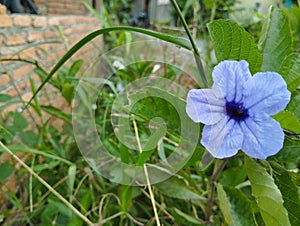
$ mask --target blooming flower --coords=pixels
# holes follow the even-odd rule
[[[284,109],[290,100],[290,93],[284,80],[277,72],[260,72],[251,77],[247,62],[243,60],[241,61],[224,61],[218,64],[214,69],[212,75],[214,83],[211,89],[193,89],[189,91],[187,98],[186,112],[193,121],[205,124],[203,129],[201,142],[212,155],[217,158],[223,158],[230,157],[236,154],[238,150],[242,150],[249,156],[254,158],[263,159],[275,154],[282,148],[284,139],[284,133],[279,123],[270,117]]]

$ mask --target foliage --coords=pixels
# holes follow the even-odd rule
[[[190,24],[196,23],[197,24],[201,26],[199,27],[205,27],[205,24],[216,19],[228,19],[229,17],[229,13],[234,10],[232,8],[236,1],[237,0],[215,0],[211,1],[205,0],[188,0],[190,1],[178,0],[178,4],[182,11],[186,21]],[[175,10],[173,13],[172,12],[175,22],[179,22],[179,19],[177,14]],[[195,10],[197,11],[195,15]]]
[[[195,135],[197,142],[192,154],[178,149],[181,143],[190,138],[180,133],[188,121],[182,121],[181,113],[185,111],[185,96],[187,90],[200,84],[201,77],[194,75],[192,80],[175,65],[155,61],[149,56],[148,60],[140,60],[142,50],[134,52],[133,45],[129,46],[131,51],[115,51],[107,57],[100,58],[100,69],[107,69],[112,76],[98,80],[104,84],[98,89],[88,86],[80,92],[79,98],[81,105],[86,105],[94,117],[98,135],[109,155],[125,163],[140,166],[166,162],[171,154],[179,152],[189,158],[168,180],[149,186],[133,186],[111,182],[106,176],[97,173],[97,166],[89,165],[77,144],[72,126],[72,114],[68,110],[74,101],[74,95],[80,82],[85,82],[83,66],[90,65],[89,59],[74,59],[71,64],[66,64],[82,47],[96,37],[105,34],[110,34],[111,39],[118,39],[115,32],[134,32],[155,38],[180,47],[178,51],[192,52],[194,47],[186,38],[138,28],[114,26],[110,25],[92,33],[81,40],[60,59],[50,72],[46,72],[37,62],[32,63],[42,82],[38,88],[31,80],[32,99],[28,103],[4,93],[0,94],[0,109],[1,113],[0,126],[0,172],[0,220],[5,225],[86,225],[92,222],[99,225],[152,225],[156,219],[154,212],[158,215],[161,224],[168,225],[300,225],[300,205],[299,191],[300,181],[299,169],[300,155],[300,132],[299,51],[297,43],[298,25],[290,26],[294,17],[289,10],[272,8],[259,37],[259,43],[243,27],[232,21],[214,18],[227,18],[227,12],[216,13],[208,25],[210,37],[218,62],[227,59],[249,61],[251,72],[266,71],[277,71],[283,76],[292,94],[292,99],[286,109],[274,117],[281,125],[285,132],[285,141],[282,150],[276,155],[264,160],[253,160],[241,153],[229,159],[221,160],[211,158],[199,143],[200,133],[192,134],[192,128],[202,129],[202,125],[188,124],[191,131],[184,131],[189,135]],[[147,82],[153,81],[154,75],[179,83],[182,87],[178,90],[166,83],[167,90],[146,86],[141,87],[142,92],[125,96],[134,102],[122,105],[122,114],[112,115],[115,99],[135,81],[142,78]],[[41,101],[36,94],[45,89],[46,84],[50,85],[64,100],[67,109],[58,109]],[[118,128],[128,133],[123,133],[125,140],[120,140],[114,127],[115,119],[125,114],[129,114],[126,128]],[[152,139],[156,145],[144,146],[149,150],[141,153],[126,145],[129,143],[138,143],[135,136],[128,136],[136,133],[137,129],[141,145]],[[129,171],[123,172],[120,168],[113,168],[112,175],[117,178],[133,174]],[[171,59],[175,62],[177,56],[168,49],[161,48],[158,52],[163,56],[172,55]],[[198,68],[194,61],[186,58],[178,63],[189,63],[188,69]],[[170,173],[165,170],[151,168],[156,176]],[[7,110],[16,103],[24,108],[13,111]],[[45,187],[41,182],[41,178],[48,183],[49,187]],[[91,93],[97,97],[94,105],[89,98],[94,98]],[[215,65],[211,61],[207,68],[211,68]],[[108,168],[113,166],[103,160]],[[94,147],[87,140],[87,146]],[[230,5],[231,1],[221,2]],[[119,44],[108,43],[114,47]],[[58,127],[53,121],[60,122]],[[204,1],[207,8],[209,1]],[[15,180],[18,186],[12,185]],[[146,96],[147,92],[153,96]]]
[[[291,29],[291,31],[293,38],[294,47],[299,54],[300,50],[300,43],[299,39],[300,35],[300,4],[299,6],[293,5],[293,7],[292,8],[284,9],[284,11],[286,14],[288,16]]]

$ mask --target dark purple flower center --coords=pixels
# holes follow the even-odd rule
[[[229,102],[226,102],[226,114],[232,119],[236,120],[238,122],[245,120],[248,116],[249,118],[248,111],[246,108],[245,109],[241,103],[237,103],[233,101]]]

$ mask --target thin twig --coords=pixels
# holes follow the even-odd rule
[[[30,211],[32,214],[33,210],[33,191],[32,193],[33,189],[32,184],[33,175],[31,174],[30,173],[29,182],[29,201]],[[35,156],[34,154],[31,166],[31,168],[33,168],[35,160]]]
[[[169,219],[173,222],[175,222],[175,220],[173,216],[166,210],[164,206],[160,204],[156,201],[155,202],[158,207],[159,207],[162,212],[166,214]],[[142,193],[148,197],[150,200],[150,196],[145,190],[141,189]]]
[[[188,25],[187,24],[183,15],[176,1],[177,0],[171,0],[172,4],[173,4],[174,8],[180,19],[188,37],[190,41],[193,48],[195,60],[201,77],[202,82],[203,82],[205,87],[208,87],[207,79],[206,78],[203,65],[201,61],[201,56],[197,46],[194,40]]]
[[[96,226],[100,226],[112,220],[113,219],[118,217],[124,214],[133,221],[136,225],[140,225],[140,226],[144,225],[144,224],[140,222],[135,219],[129,214],[126,212],[120,211],[122,212],[119,212],[111,216],[104,219],[97,224],[96,225]]]
[[[152,205],[156,222],[157,226],[159,226],[161,225],[160,222],[158,215],[156,206],[155,201],[154,195],[152,190],[150,182],[147,168],[146,164],[143,164],[144,171],[146,179],[147,186],[149,191],[150,198]],[[142,147],[140,141],[137,125],[135,120],[133,118],[133,123],[136,139],[138,144],[139,152],[141,153],[143,152]]]
[[[206,220],[209,221],[210,221],[211,212],[212,206],[214,202],[214,196],[216,187],[216,183],[218,178],[220,174],[224,168],[226,164],[229,159],[224,159],[219,167],[214,173],[212,176],[211,187],[211,191],[210,196],[208,200],[208,207],[206,215]]]
[[[59,199],[66,205],[79,217],[89,225],[94,225],[90,220],[79,211],[70,203],[61,195],[55,190],[42,178],[36,173],[26,164],[16,155],[9,149],[0,141],[0,146],[14,158],[20,164],[41,183],[50,191]]]

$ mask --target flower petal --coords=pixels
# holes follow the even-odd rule
[[[190,118],[195,122],[200,122],[209,125],[216,123],[222,119],[225,115],[225,100],[223,99],[218,99],[212,89],[193,89],[188,92],[187,100],[186,111]]]
[[[255,158],[261,159],[265,159],[269,156],[274,155],[282,148],[284,140],[284,135],[283,131],[278,122],[273,119],[269,117],[261,117],[260,119],[256,118],[249,118],[244,121],[240,123],[240,125],[244,133],[244,139],[242,149],[248,156]]]
[[[261,72],[256,74],[244,84],[244,90],[243,92],[244,96],[243,103],[245,108],[247,108],[250,115],[254,115],[258,113],[265,113],[269,115],[273,115],[279,112],[285,108],[288,103],[290,99],[290,93],[287,89],[286,81],[281,77],[281,75],[275,72]]]
[[[201,144],[216,158],[226,158],[235,155],[242,146],[243,138],[243,134],[241,129],[238,123],[234,120],[229,120],[229,117],[224,117],[220,122],[214,125],[208,125],[204,126],[202,134]]]
[[[249,66],[246,61],[242,60],[243,61],[223,61],[216,66],[213,71],[212,74],[214,82],[213,89],[219,89],[228,102],[234,101],[239,103],[242,98],[243,86],[245,82],[251,78],[251,74],[248,67]]]

